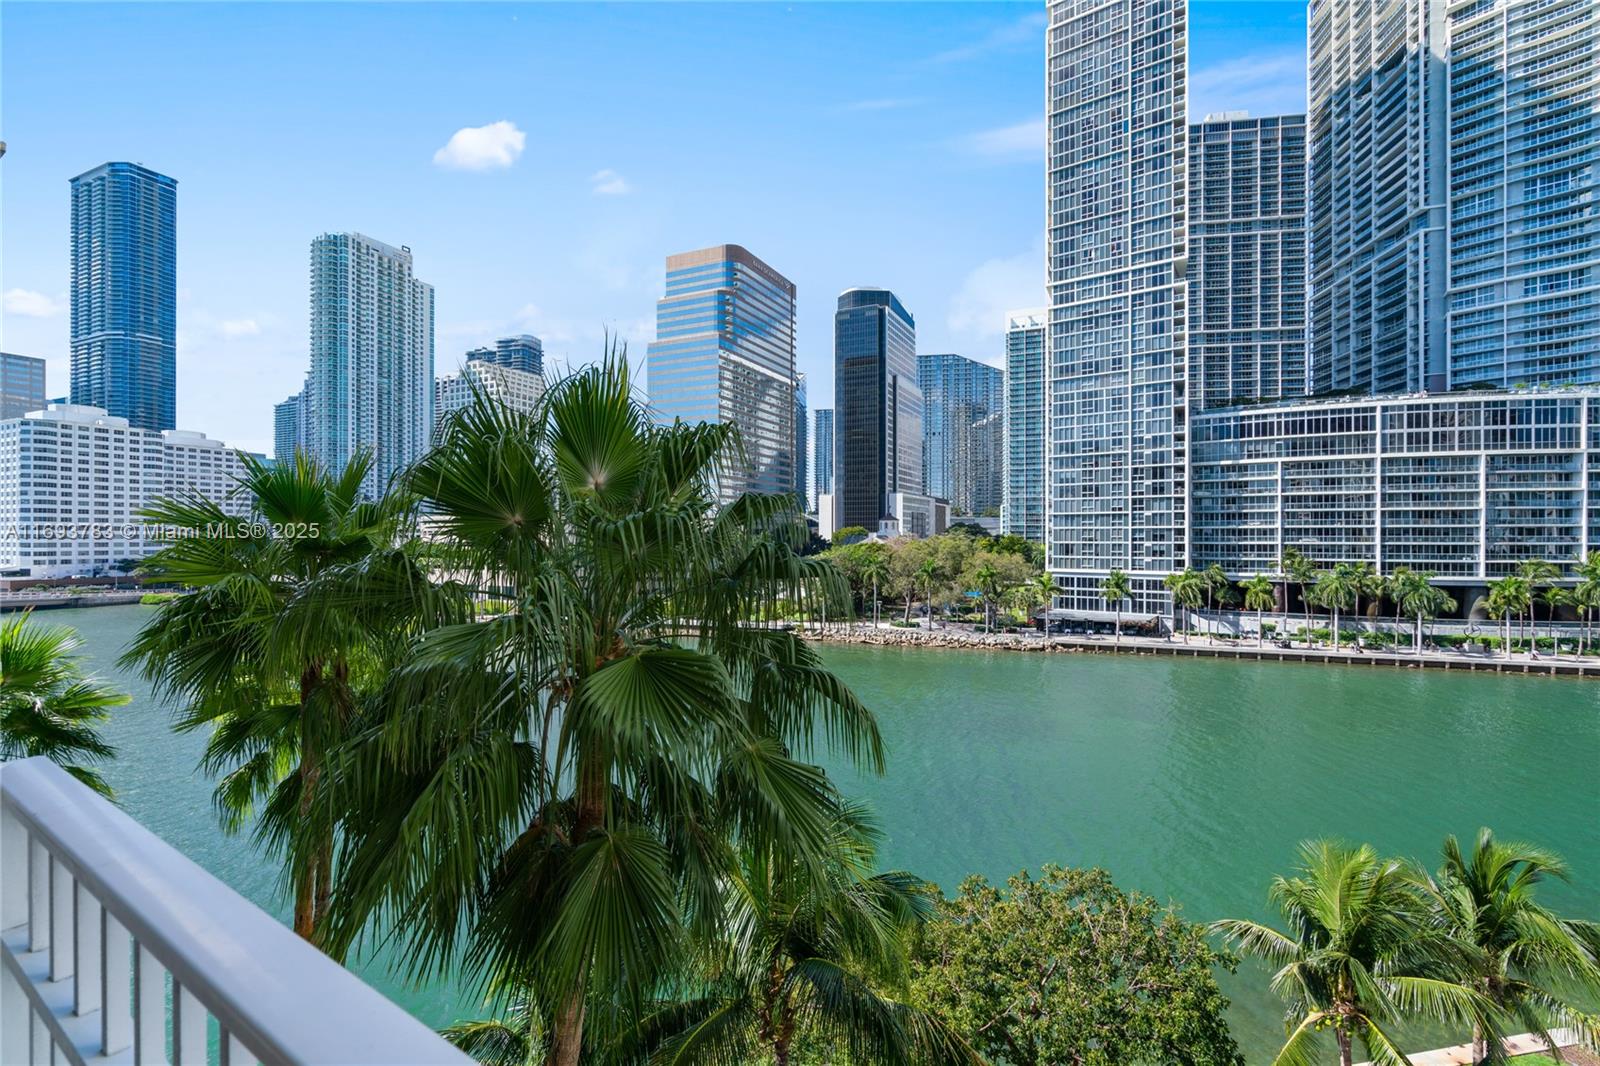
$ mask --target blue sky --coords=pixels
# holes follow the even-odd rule
[[[591,360],[607,328],[620,333],[642,361],[667,254],[721,242],[742,243],[798,283],[801,357],[814,407],[831,402],[831,316],[837,292],[862,283],[892,287],[917,317],[920,351],[953,351],[998,363],[1004,311],[1043,302],[1043,5],[1030,3],[564,4],[56,4],[7,1],[0,9],[0,220],[0,348],[48,358],[51,394],[67,391],[68,178],[106,160],[136,160],[179,179],[179,424],[253,449],[270,450],[271,404],[297,389],[306,367],[309,241],[320,231],[356,230],[413,249],[418,276],[437,287],[436,368],[452,370],[464,350],[510,332],[536,332],[559,361]],[[1262,114],[1304,109],[1304,5],[1290,0],[1192,0],[1191,116],[1238,107]]]

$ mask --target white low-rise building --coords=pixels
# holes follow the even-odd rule
[[[139,513],[160,496],[178,496],[192,490],[222,504],[227,513],[242,516],[249,512],[249,502],[234,490],[245,469],[238,452],[197,432],[143,430],[96,407],[53,403],[44,410],[0,422],[0,571],[34,577],[62,577],[108,570],[125,560],[142,558],[160,546]]]
[[[500,401],[513,410],[530,411],[544,395],[546,384],[542,374],[475,359],[465,363],[457,373],[439,377],[435,383],[435,415],[434,436],[436,441],[442,426],[451,415],[471,404],[475,393]]]

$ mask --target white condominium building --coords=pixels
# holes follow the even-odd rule
[[[447,418],[456,412],[470,405],[475,394],[501,402],[513,410],[531,411],[546,392],[546,384],[542,375],[482,360],[474,359],[465,363],[458,373],[438,377],[434,393],[435,441]]]
[[[248,502],[233,491],[245,471],[238,452],[197,432],[143,430],[96,407],[53,403],[45,410],[0,422],[0,570],[36,577],[64,577],[107,569],[124,560],[141,558],[160,546],[144,526],[139,512],[159,497],[198,492],[223,505],[229,515],[248,515]]]

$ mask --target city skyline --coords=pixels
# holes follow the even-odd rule
[[[857,64],[853,48],[830,58],[829,78],[808,78],[782,129],[751,125],[750,178],[708,181],[695,153],[664,142],[699,139],[713,121],[685,108],[667,130],[648,129],[624,102],[643,78],[668,98],[700,99],[706,84],[691,78],[658,86],[661,57],[603,34],[610,17],[602,10],[502,5],[404,8],[384,27],[376,9],[222,7],[134,15],[127,9],[8,7],[4,54],[15,106],[7,110],[2,346],[48,360],[50,395],[66,394],[67,178],[108,160],[139,160],[183,183],[178,253],[178,424],[208,430],[255,452],[272,449],[274,401],[298,390],[308,352],[303,247],[320,231],[361,231],[406,241],[439,293],[439,371],[453,368],[457,354],[499,335],[539,334],[556,368],[594,359],[606,327],[628,339],[639,370],[652,329],[663,255],[727,240],[758,247],[799,285],[799,371],[810,373],[812,404],[829,405],[833,297],[853,285],[888,285],[918,308],[925,344],[999,365],[1006,309],[1041,303],[1042,236],[1035,188],[1043,143],[1035,70],[1043,48],[1043,12],[1034,4],[718,10],[714,16],[773,85],[727,114],[728,123],[764,112],[825,37],[833,48],[841,19],[881,63]],[[469,38],[550,55],[538,76],[496,72],[467,88],[441,86],[413,111],[390,115],[361,80],[367,58],[332,73],[342,106],[266,115],[249,88],[302,39],[433,37],[443,44]],[[1203,3],[1210,31],[1195,48],[1193,81],[1214,86],[1202,107],[1243,106],[1258,114],[1303,108],[1303,7]],[[633,69],[569,116],[550,113],[551,94],[600,52]],[[627,9],[629,17],[693,51],[705,9]],[[228,79],[212,65],[161,60],[216,36],[229,36]],[[73,78],[34,62],[69,36],[85,67]],[[406,50],[416,81],[430,87],[458,71],[456,64]],[[876,243],[854,221],[869,216],[894,219],[903,239]],[[162,75],[149,81],[116,77],[148,64]],[[827,157],[873,158],[871,175]],[[802,147],[768,151],[799,127]]]

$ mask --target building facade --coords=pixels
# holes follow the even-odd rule
[[[99,407],[141,429],[166,430],[176,425],[176,180],[134,163],[109,162],[71,179],[71,404]]]
[[[1591,0],[1484,0],[1450,4],[1447,11],[1449,124],[1448,329],[1450,387],[1600,383],[1600,171],[1600,105],[1596,102],[1600,63],[1600,16]]]
[[[820,496],[834,493],[834,452],[835,438],[834,411],[830,408],[820,408],[813,411],[812,454],[810,465],[812,474],[811,491],[808,511],[818,512],[818,500]]]
[[[795,380],[795,438],[793,451],[796,466],[795,483],[795,497],[797,506],[804,514],[809,508],[809,460],[806,374],[798,373]]]
[[[42,410],[46,405],[45,389],[46,385],[45,371],[46,365],[43,359],[9,353],[0,352],[0,420],[20,417],[31,411]]]
[[[51,404],[47,409],[0,422],[0,568],[43,578],[93,574],[145,556],[160,546],[158,532],[147,529],[139,513],[161,496],[175,497],[193,490],[220,504],[225,513],[241,518],[249,512],[249,497],[235,491],[246,470],[238,452],[197,432],[142,429],[97,407]]]
[[[356,232],[317,236],[311,246],[311,365],[304,397],[304,437],[309,453],[330,469],[343,469],[360,450],[370,452],[374,462],[362,489],[366,496],[377,496],[394,477],[424,454],[431,440],[434,385],[434,296],[432,287],[414,276],[411,249],[391,246]]]
[[[1106,573],[1115,567],[1129,573],[1136,605],[1160,601],[1162,576],[1187,565],[1187,492],[1186,289],[1183,271],[1188,129],[1186,110],[1187,2],[1180,0],[1052,0],[1047,31],[1047,243],[1049,436],[1046,460],[1046,563],[1069,598],[1092,601]]]
[[[731,243],[667,257],[665,295],[657,304],[656,340],[648,346],[647,365],[649,402],[658,420],[731,424],[739,433],[744,457],[720,484],[719,495],[725,501],[745,492],[795,493],[796,290],[794,284],[747,250]]]
[[[1002,369],[955,354],[918,354],[918,385],[923,397],[923,469],[926,494],[948,500],[954,515],[977,515],[998,510],[1004,497],[1003,460],[977,451],[979,437],[972,432],[976,424],[1003,410],[1005,402],[1005,375]]]
[[[545,393],[546,384],[542,375],[496,363],[473,359],[465,363],[458,373],[439,377],[435,383],[433,440],[437,442],[441,429],[452,414],[470,405],[477,395],[502,403],[510,409],[524,412],[533,410]]]
[[[304,448],[303,425],[304,392],[299,392],[274,406],[274,458],[279,462],[288,462],[292,460],[297,449]]]
[[[1006,325],[1005,474],[1005,495],[1001,526],[1002,532],[1019,535],[1034,543],[1044,543],[1044,525],[1046,425],[1046,343],[1047,311],[1040,309],[1010,313]]]
[[[1188,249],[1189,372],[1193,385],[1190,409],[1205,410],[1248,402],[1302,398],[1310,389],[1306,341],[1306,129],[1304,115],[1249,118],[1243,111],[1210,116],[1189,130]]]
[[[531,335],[518,335],[498,339],[493,346],[486,346],[470,350],[465,354],[464,362],[482,362],[494,364],[525,373],[542,376],[544,372],[543,362],[544,356],[542,341],[539,337]]]
[[[923,399],[918,383],[914,318],[891,291],[873,288],[852,288],[839,295],[835,319],[835,435],[833,484],[837,527],[860,526],[875,532],[887,521],[894,521],[889,498],[892,493],[923,495]]]

